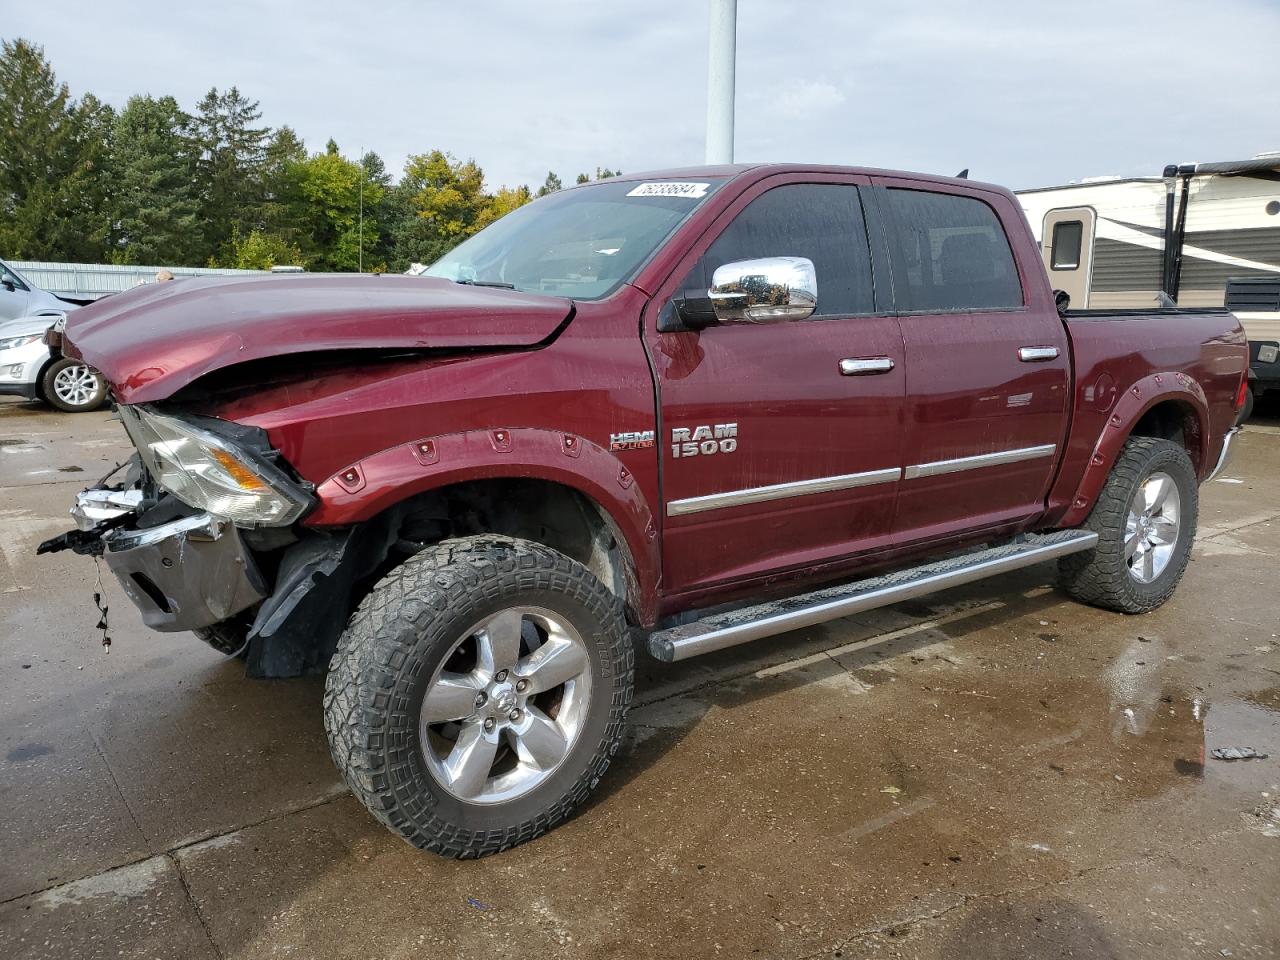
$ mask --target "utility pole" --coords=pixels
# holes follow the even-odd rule
[[[737,0],[709,0],[709,50],[707,100],[706,157],[707,164],[732,164],[734,157],[734,120],[736,45],[736,12]]]
[[[360,169],[359,192],[359,215],[358,238],[358,272],[363,274],[363,196],[366,171],[364,160],[363,146],[361,146],[359,161]]]

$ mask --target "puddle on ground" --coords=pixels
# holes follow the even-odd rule
[[[1205,694],[1164,686],[1154,695],[1130,696],[1112,703],[1110,721],[1111,739],[1122,747],[1140,746],[1168,758],[1174,773],[1180,777],[1227,784],[1245,789],[1263,789],[1278,778],[1276,762],[1280,761],[1280,686],[1242,697],[1209,698]],[[1231,747],[1252,749],[1268,756],[1251,759],[1223,760],[1212,757],[1212,750]],[[1128,691],[1136,694],[1142,692],[1140,685]]]

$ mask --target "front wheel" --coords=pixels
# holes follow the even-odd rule
[[[1198,483],[1192,464],[1183,446],[1160,438],[1134,437],[1127,440],[1084,527],[1099,534],[1099,542],[1094,550],[1062,558],[1060,565],[1064,589],[1074,598],[1088,604],[1126,613],[1144,613],[1157,608],[1169,599],[1185,571],[1195,533],[1198,515]]]
[[[106,399],[107,388],[102,376],[92,368],[80,361],[64,356],[51,364],[42,377],[41,386],[44,397],[53,407],[66,412],[87,412],[100,408]]]
[[[558,552],[531,542],[496,536],[478,536],[443,542],[412,557],[377,584],[353,616],[332,660],[326,684],[325,721],[333,758],[353,791],[380,821],[414,845],[451,857],[479,857],[533,838],[556,826],[588,797],[618,749],[634,681],[634,655],[620,602],[588,570]]]

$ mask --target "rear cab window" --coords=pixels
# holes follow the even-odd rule
[[[1019,308],[1024,305],[1024,296],[1009,239],[994,209],[982,200],[967,196],[892,187],[881,193],[886,202],[895,297],[899,312],[937,312]]]

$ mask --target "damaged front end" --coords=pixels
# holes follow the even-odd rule
[[[177,415],[147,407],[120,406],[120,415],[138,453],[92,488],[81,492],[72,511],[78,528],[39,545],[39,554],[66,549],[103,559],[139,610],[146,625],[160,631],[204,631],[214,627],[244,633],[248,673],[253,676],[298,676],[325,664],[345,623],[356,582],[371,571],[386,551],[375,530],[312,531],[296,523],[314,504],[311,486],[297,478],[268,442],[265,431],[211,418]]]

